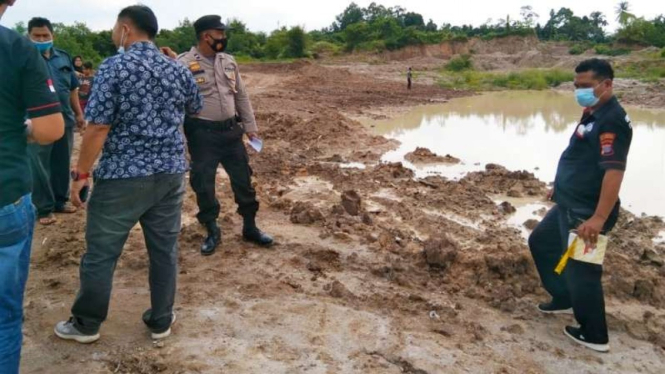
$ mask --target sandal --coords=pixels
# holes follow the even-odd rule
[[[53,224],[57,221],[54,215],[52,214],[47,215],[49,216],[42,217],[38,219],[39,224],[43,225],[44,226],[48,226]]]

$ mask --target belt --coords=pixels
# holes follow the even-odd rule
[[[212,121],[191,117],[186,117],[185,124],[187,127],[191,126],[199,128],[204,128],[212,130],[227,131],[232,129],[238,122],[235,116],[223,121]]]

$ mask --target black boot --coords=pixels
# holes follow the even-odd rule
[[[204,224],[207,230],[208,234],[205,240],[201,246],[201,254],[204,256],[209,256],[215,253],[216,248],[220,244],[222,235],[221,230],[217,225],[216,221],[211,221]]]
[[[256,226],[255,219],[255,215],[249,215],[244,217],[243,238],[247,241],[254,243],[261,246],[268,247],[272,245],[274,241],[270,235],[264,233]]]

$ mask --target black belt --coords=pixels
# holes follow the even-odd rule
[[[189,127],[204,128],[211,130],[224,131],[228,131],[233,129],[237,125],[238,121],[236,117],[233,117],[223,121],[211,121],[198,118],[190,117],[186,117],[185,122],[185,126]]]

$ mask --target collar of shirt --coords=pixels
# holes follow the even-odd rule
[[[140,51],[138,52],[146,51],[150,50],[159,51],[155,45],[155,44],[149,41],[137,41],[130,45],[128,49],[127,48],[127,52]]]
[[[592,116],[597,120],[601,118],[606,114],[614,107],[618,104],[618,100],[615,96],[611,96],[613,97],[609,100],[599,108],[592,112]]]
[[[42,54],[42,55],[46,61],[49,61],[56,58],[60,57],[62,55],[55,49],[57,48],[52,47],[50,50],[50,52],[49,57],[46,57],[46,56]]]
[[[204,56],[196,46],[193,46],[190,51],[190,52],[194,54],[195,59],[199,61],[204,60],[204,59],[210,61],[211,59]],[[226,54],[224,53],[217,53],[213,59],[211,60],[213,61],[219,58],[220,59],[225,59]]]

